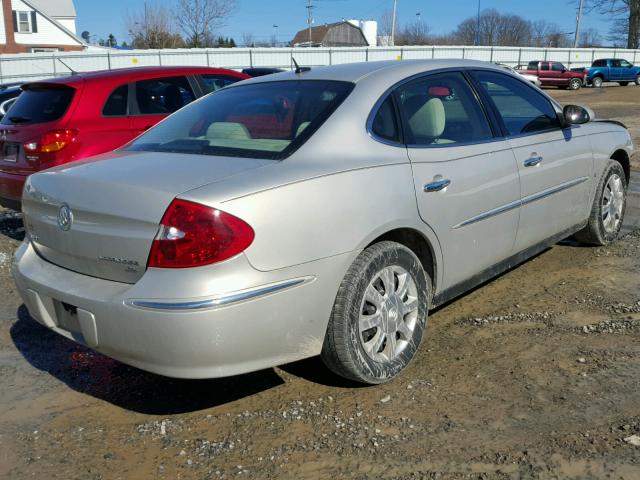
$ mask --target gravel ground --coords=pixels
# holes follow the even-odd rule
[[[4,292],[0,306],[0,478],[103,479],[339,478],[360,479],[640,479],[640,279],[640,234],[634,231],[639,222],[640,199],[636,193],[630,199],[625,238],[606,248],[585,248],[567,240],[516,269],[432,313],[424,345],[415,361],[401,377],[387,385],[364,388],[329,375],[318,358],[233,378],[203,381],[185,381],[163,378],[124,365],[72,343],[31,321],[10,280],[9,261],[24,233],[19,214],[0,210],[0,288]],[[578,92],[550,91],[564,102],[591,104],[597,113],[627,122],[640,146],[640,121],[636,118],[640,97],[640,87],[585,89]]]

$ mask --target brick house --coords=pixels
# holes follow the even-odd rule
[[[0,23],[0,53],[21,53],[55,51],[78,51],[83,50],[88,46],[76,35],[76,11],[72,0],[0,0],[2,4]]]

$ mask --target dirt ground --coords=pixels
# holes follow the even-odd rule
[[[131,368],[72,343],[33,322],[21,304],[10,277],[9,261],[23,234],[20,216],[0,212],[0,478],[19,480],[30,478],[91,479],[347,478],[360,479],[640,479],[640,444],[633,445],[633,435],[640,435],[640,233],[633,231],[640,222],[640,173],[633,177],[624,239],[606,248],[588,248],[565,241],[516,269],[432,313],[424,344],[415,362],[400,378],[384,386],[361,388],[331,376],[317,358],[226,380],[182,381],[164,378]],[[629,86],[571,92],[548,90],[563,102],[589,104],[600,116],[622,120],[632,129],[636,145],[640,145],[640,88]]]

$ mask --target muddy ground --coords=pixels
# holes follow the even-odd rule
[[[640,431],[640,234],[633,230],[640,221],[640,172],[633,182],[624,239],[607,248],[588,248],[566,241],[490,283],[432,313],[425,343],[416,361],[400,378],[384,386],[363,388],[331,376],[317,359],[228,379],[204,381],[177,381],[142,372],[82,348],[34,323],[22,305],[10,279],[9,260],[23,234],[20,218],[5,211],[0,214],[0,478],[94,479],[342,478],[365,479],[640,479],[640,446],[630,443]],[[568,92],[549,90],[563,102],[590,104],[599,115],[622,120],[632,128],[636,144],[640,145],[640,87],[613,88]]]

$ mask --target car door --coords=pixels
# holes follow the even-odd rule
[[[540,79],[544,85],[555,85],[555,81],[553,77],[553,73],[550,68],[550,62],[540,62]]]
[[[131,117],[132,138],[146,131],[167,116],[193,101],[196,97],[194,91],[196,87],[190,77],[184,76],[174,76],[170,77],[162,77],[140,80],[133,83],[133,111]]]
[[[566,69],[562,63],[554,62],[550,64],[551,69],[550,70],[550,75],[553,80],[553,85],[558,86],[562,86],[567,83],[568,83],[568,79],[564,79],[564,73]]]
[[[620,58],[619,63],[619,72],[620,70],[619,79],[622,81],[626,81],[630,82],[635,80],[635,76],[633,73],[633,65],[626,60]]]
[[[585,221],[588,215],[593,165],[592,148],[585,128],[578,126],[562,129],[558,116],[558,110],[547,97],[524,82],[498,72],[479,70],[473,72],[473,76],[499,116],[502,126],[515,155],[521,186],[521,203],[520,221],[515,250],[520,251],[557,235]]]
[[[394,94],[402,120],[409,157],[412,164],[418,209],[422,220],[436,232],[442,249],[445,268],[442,288],[447,288],[462,282],[512,254],[518,223],[520,191],[517,167],[509,143],[496,137],[483,108],[463,73],[454,71],[427,75],[399,86]]]

